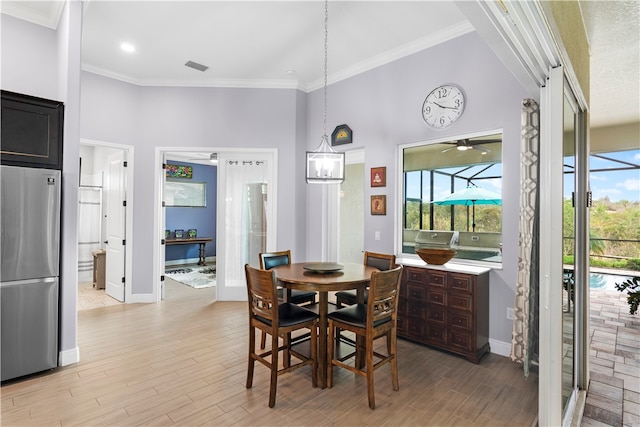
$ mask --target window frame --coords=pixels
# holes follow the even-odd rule
[[[405,217],[404,205],[406,192],[404,165],[404,151],[410,148],[428,145],[438,144],[463,139],[471,139],[485,137],[500,134],[504,139],[504,132],[502,128],[501,128],[465,134],[452,135],[409,143],[398,145],[397,158],[398,167],[397,171],[397,193],[395,230],[396,236],[396,252],[399,257],[420,260],[416,254],[403,252],[403,240]],[[491,261],[460,258],[454,257],[450,262],[461,264],[477,265],[497,269],[502,268],[502,261]],[[500,164],[504,165],[504,151],[501,147],[500,158]],[[503,232],[503,211],[501,211],[501,235]],[[501,179],[504,179],[504,168],[501,174]],[[502,188],[500,191],[502,195]]]

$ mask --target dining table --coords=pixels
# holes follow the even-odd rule
[[[310,262],[304,262],[278,266],[273,269],[280,284],[286,291],[283,296],[285,301],[289,300],[292,289],[318,292],[319,299],[318,308],[319,319],[318,334],[318,383],[321,388],[327,388],[327,370],[330,360],[327,355],[328,333],[329,291],[356,290],[358,303],[364,303],[364,290],[369,284],[372,272],[379,271],[376,268],[356,263]]]

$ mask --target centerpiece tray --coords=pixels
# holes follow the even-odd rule
[[[322,273],[320,274],[332,273],[340,271],[345,267],[340,264],[329,262],[316,262],[314,263],[303,264],[303,268],[306,270],[315,273]]]

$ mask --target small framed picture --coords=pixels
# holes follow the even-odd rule
[[[176,239],[180,239],[184,237],[183,236],[184,230],[180,229],[176,229],[175,232],[175,237]]]
[[[197,229],[189,229],[188,232],[188,237],[191,238],[196,238],[197,236]]]
[[[371,198],[371,215],[386,215],[386,195],[372,195]]]
[[[331,145],[333,146],[352,143],[352,131],[347,124],[343,124],[337,126],[332,133],[331,138]]]
[[[371,187],[386,187],[386,167],[375,167],[371,169],[371,176],[370,180],[371,184]]]

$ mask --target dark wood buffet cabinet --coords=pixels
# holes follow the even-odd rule
[[[489,269],[476,272],[465,272],[440,266],[429,266],[419,267],[405,265],[401,282],[398,315],[398,336],[414,341],[464,356],[474,363],[478,363],[484,354],[489,352]]]

